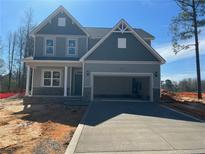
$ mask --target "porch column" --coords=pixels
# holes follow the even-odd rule
[[[30,80],[30,67],[31,66],[27,65],[27,70],[26,83],[26,91],[25,95],[28,96],[29,94]]]
[[[71,97],[72,93],[72,67],[70,67],[70,83],[69,86],[70,84],[69,90],[70,88],[69,94]]]
[[[67,80],[68,68],[69,67],[65,66],[64,77],[64,96],[67,96]]]
[[[31,89],[31,96],[33,96],[33,91],[34,79],[34,67],[32,67],[32,76],[31,80],[32,78]]]

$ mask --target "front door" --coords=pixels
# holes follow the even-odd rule
[[[75,72],[74,79],[75,77],[74,82],[74,95],[77,96],[81,96],[82,94],[82,72]]]

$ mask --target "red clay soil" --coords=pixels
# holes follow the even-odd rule
[[[161,104],[164,105],[165,105],[175,109],[186,113],[196,117],[202,120],[205,120],[205,93],[203,93],[203,98],[202,100],[198,100],[197,98],[197,94],[196,93],[188,92],[178,92],[176,93],[164,90],[162,90],[161,93],[161,99],[163,103]]]
[[[182,97],[197,98],[197,93],[189,92],[177,92],[177,94],[176,92],[177,96]],[[205,97],[205,93],[202,93],[202,96]]]
[[[71,139],[73,134],[83,115],[86,108],[84,107],[67,107],[63,105],[51,104],[24,106],[21,101],[23,100],[16,101],[4,103],[0,103],[0,154],[40,154],[38,153],[64,154],[65,150]]]
[[[165,90],[161,90],[161,100],[166,101],[171,101],[181,103],[205,103],[205,93],[202,93],[203,98],[202,100],[198,100],[197,97],[197,93],[191,92],[172,92]]]

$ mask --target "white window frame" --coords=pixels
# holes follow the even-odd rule
[[[41,75],[41,86],[44,87],[61,87],[62,74],[62,70],[58,69],[43,69]],[[44,85],[44,72],[51,72],[51,79],[50,77],[51,81],[51,84],[49,85]],[[60,73],[59,84],[58,86],[53,86],[53,78],[54,80],[53,76],[53,72],[55,72],[55,71]]]
[[[66,52],[69,57],[76,57],[77,56],[78,48],[78,43],[77,39],[73,38],[75,39],[69,38],[66,40]],[[69,42],[70,40],[74,40],[76,42],[75,53],[76,54],[69,54]],[[71,48],[73,48],[72,46]]]
[[[55,38],[50,37],[46,37],[45,40],[44,44],[45,48],[45,55],[48,56],[53,56],[55,51]],[[47,40],[53,40],[53,53],[51,54],[47,53]]]
[[[66,25],[66,18],[64,17],[59,17],[58,20],[58,26],[61,27],[65,27]]]
[[[121,49],[125,48],[124,49],[126,48],[126,43],[127,45],[126,40],[127,42],[126,38],[118,38],[118,48],[123,48]]]

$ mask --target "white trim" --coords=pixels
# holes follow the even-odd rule
[[[150,77],[150,100],[152,103],[153,99],[153,74],[151,73],[140,73],[124,72],[91,72],[91,101],[95,100],[94,99],[94,77],[97,76],[140,76],[144,77],[142,76]]]
[[[32,85],[31,90],[31,96],[33,96],[33,92],[34,82],[34,69],[36,68],[32,67],[32,83],[31,87]]]
[[[63,12],[70,18],[71,18],[72,22],[76,23],[77,26],[88,36],[89,36],[88,32],[84,29],[82,25],[69,13],[63,6],[60,6],[53,12],[44,20],[35,28],[31,31],[31,35],[34,35],[35,34],[50,21],[51,21],[52,18],[58,14],[58,13]]]
[[[60,60],[33,60],[33,58],[31,57],[27,58],[25,58],[24,57],[23,62],[30,63],[59,63],[74,64],[81,64],[86,63],[90,64],[88,63],[93,64],[161,64],[160,62],[156,61],[121,61],[105,60],[92,60],[80,61]]]
[[[44,55],[47,56],[54,56],[56,51],[56,38],[54,37],[44,37]],[[53,40],[53,54],[48,54],[47,51],[47,40]]]
[[[41,87],[52,87],[50,88],[57,87],[61,87],[62,85],[62,70],[60,69],[42,69],[41,72]],[[45,86],[44,83],[44,72],[46,71],[51,72],[51,79],[50,77],[51,81],[51,85],[49,86]],[[60,86],[53,86],[53,72],[55,71],[60,72],[59,85]]]
[[[26,91],[25,95],[28,96],[29,94],[30,80],[30,67],[31,66],[27,65],[27,70],[26,74],[27,72],[26,77]]]
[[[67,96],[67,80],[68,70],[68,66],[65,66],[64,71],[64,96]]]
[[[85,96],[83,95],[84,91],[84,81],[85,77],[84,76],[85,72],[84,68],[85,70],[85,63],[83,61],[82,66],[82,96]]]
[[[116,61],[102,60],[88,60],[84,61],[84,63],[87,63],[90,64],[88,63],[93,64],[160,64],[160,62],[156,61]]]
[[[69,80],[70,86],[69,94],[71,97],[72,93],[72,67],[70,67],[70,82]]]
[[[34,44],[34,49],[33,56],[37,55],[36,54],[36,46],[35,48],[36,44],[36,36],[33,36]]]
[[[78,55],[78,39],[72,38],[70,38],[70,37],[66,39],[66,55],[69,57],[77,57]],[[69,42],[70,40],[74,40],[75,42],[75,47],[69,47]],[[75,54],[69,54],[69,49],[67,48],[75,48]]]
[[[25,58],[24,57],[23,62],[28,63],[59,63],[74,64],[80,64],[83,62],[77,61],[63,60],[34,60],[30,58],[30,59]]]
[[[83,38],[89,38],[87,36],[83,35],[70,35],[56,34],[36,34],[33,36],[46,37],[58,37],[69,38],[67,37],[72,38],[76,38],[74,39]]]
[[[113,32],[121,23],[125,24],[131,31],[134,36],[150,51],[153,55],[154,56],[162,63],[163,63],[167,62],[149,45],[145,42],[146,41],[142,39],[133,29],[124,19],[121,19],[113,28],[110,32],[109,32],[97,43],[82,57],[81,57],[80,61],[85,61],[85,60],[91,53],[95,51],[95,49],[101,45]]]

